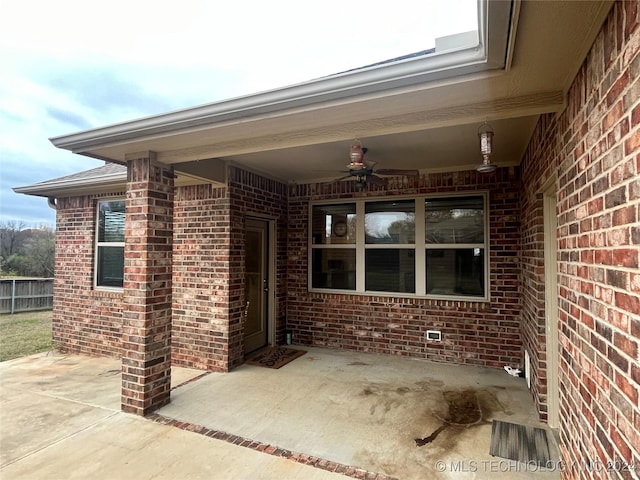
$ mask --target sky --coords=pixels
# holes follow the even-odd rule
[[[433,47],[433,38],[476,28],[475,0],[396,0],[392,2],[373,2],[369,0],[328,0],[313,3],[288,0],[235,0],[231,3],[220,0],[116,0],[91,2],[86,0],[0,0],[0,225],[12,220],[28,227],[55,226],[55,212],[47,206],[47,199],[16,194],[11,189],[101,166],[102,162],[52,147],[49,138],[291,85]]]

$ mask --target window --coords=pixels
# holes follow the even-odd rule
[[[312,288],[347,290],[355,290],[356,286],[356,203],[325,205],[314,206],[312,216],[312,243],[320,248],[314,248],[311,256],[312,268]]]
[[[405,198],[390,200],[361,199],[346,203],[312,204],[310,214],[310,290],[324,290],[441,298],[464,298],[482,300],[488,299],[486,283],[488,277],[487,254],[487,197],[483,192],[469,195]]]
[[[108,201],[99,201],[97,207],[98,217],[96,237],[95,276],[95,287],[123,288],[124,260],[125,201],[123,200],[110,200]]]
[[[375,291],[410,293],[415,293],[415,200],[366,202],[364,222],[365,228],[365,291]]]
[[[439,295],[484,296],[485,218],[483,197],[474,196],[468,197],[425,199],[425,233],[427,294]]]

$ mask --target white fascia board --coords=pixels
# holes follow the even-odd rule
[[[113,143],[119,143],[148,136],[187,130],[208,125],[294,109],[307,106],[414,85],[446,77],[454,66],[459,67],[461,59],[465,60],[465,73],[470,73],[484,69],[484,53],[479,48],[426,58],[409,59],[401,63],[375,67],[368,70],[346,73],[293,86],[174,112],[150,117],[50,139],[54,146],[76,152]]]
[[[99,190],[111,187],[117,187],[126,185],[127,171],[113,173],[82,179],[65,179],[57,181],[51,181],[33,185],[13,188],[14,192],[22,194],[47,197],[56,195],[62,192]]]
[[[505,46],[497,46],[495,41],[489,39],[487,24],[491,26],[492,38],[508,40],[509,22],[513,2],[490,2],[478,0],[480,44],[458,50],[435,53],[375,65],[273,90],[214,103],[62,136],[50,138],[54,146],[78,153],[88,152],[93,148],[125,143],[129,141],[237,121],[241,119],[285,112],[314,105],[364,96],[428,83],[437,80],[484,71],[490,68],[504,68]]]

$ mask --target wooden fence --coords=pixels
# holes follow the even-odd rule
[[[53,309],[53,278],[16,278],[14,279],[0,279],[0,314],[21,312]]]

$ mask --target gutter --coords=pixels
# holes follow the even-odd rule
[[[17,193],[31,195],[49,197],[56,197],[51,193],[75,190],[89,189],[98,187],[103,188],[122,185],[126,183],[127,173],[125,169],[125,171],[113,173],[82,179],[67,179],[55,181],[49,181],[44,183],[21,187],[14,187],[13,191]]]
[[[451,76],[451,70],[460,66],[460,62],[465,61],[459,75],[486,70],[484,49],[479,45],[472,48],[437,56],[412,58],[393,64],[371,67],[354,72],[348,72],[291,86],[196,107],[144,118],[72,134],[49,138],[55,147],[80,152],[94,148],[167,133],[187,130],[208,125],[281,112],[344,99],[421,84]]]

